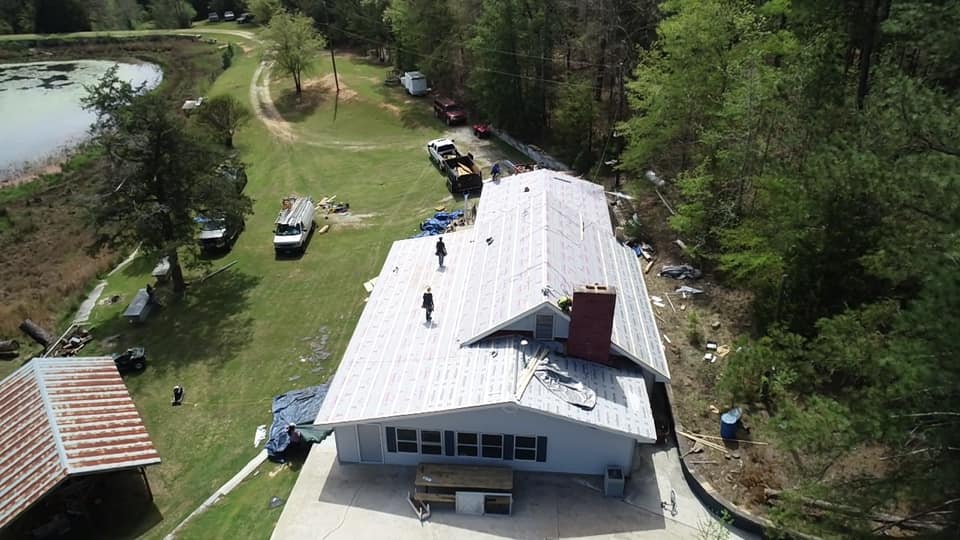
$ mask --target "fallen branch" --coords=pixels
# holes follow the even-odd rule
[[[898,415],[894,415],[894,417],[917,417],[940,416],[960,416],[960,412],[953,412],[949,411],[947,412],[937,412],[917,413]]]
[[[769,445],[769,443],[765,442],[754,441],[737,439],[726,439],[722,437],[718,436],[705,435],[701,434],[692,434],[698,437],[713,439],[718,439],[727,441],[740,442],[749,444],[764,445]]]
[[[886,524],[895,524],[899,527],[912,530],[939,531],[943,528],[935,524],[915,521],[910,519],[880,512],[869,513],[855,507],[801,496],[799,500],[805,505],[822,510],[862,517],[874,522]],[[768,499],[780,499],[783,495],[783,491],[766,488],[763,492]],[[958,501],[948,501],[949,505]],[[936,510],[944,505],[932,509]]]
[[[664,295],[668,301],[668,302],[675,313],[677,312],[676,308],[670,298],[670,294],[669,293],[665,293]]]
[[[655,189],[655,192],[666,207],[670,213],[670,214],[674,216],[677,214],[676,213],[668,202],[665,198],[659,191],[658,189]]]
[[[952,499],[924,511],[914,514],[896,522],[886,524],[874,529],[872,533],[878,533],[896,526],[900,527],[904,527],[904,524],[908,522],[914,522],[917,518],[934,513],[941,508],[955,504],[960,502],[960,499]]]
[[[215,271],[201,278],[200,283],[202,283],[220,273],[235,265],[239,261],[233,261]]]
[[[682,431],[677,431],[677,433],[695,442],[697,442],[707,447],[729,454],[729,450],[721,445]]]

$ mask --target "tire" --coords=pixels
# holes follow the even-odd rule
[[[137,361],[134,365],[134,369],[137,371],[141,371],[145,368],[145,364],[141,361]]]

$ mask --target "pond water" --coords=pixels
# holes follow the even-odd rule
[[[0,64],[0,179],[32,163],[36,163],[57,154],[86,137],[95,116],[82,108],[81,99],[87,94],[83,86],[94,84],[111,66],[118,65],[118,77],[136,86],[144,83],[149,90],[156,87],[162,79],[162,71],[157,65],[146,63],[136,64],[97,60]]]

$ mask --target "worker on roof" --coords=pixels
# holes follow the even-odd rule
[[[446,248],[441,236],[439,237],[436,244],[436,249],[435,253],[438,258],[439,262],[439,267],[442,268],[444,267],[444,259],[447,254]]]
[[[426,322],[432,322],[432,313],[434,310],[434,302],[432,293],[430,287],[427,287],[423,295],[423,299],[422,308],[425,309],[426,317]]]

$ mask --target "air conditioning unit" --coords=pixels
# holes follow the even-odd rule
[[[625,484],[625,476],[622,468],[618,466],[609,466],[605,468],[604,481],[604,496],[609,497],[615,497],[622,498],[624,494]]]

